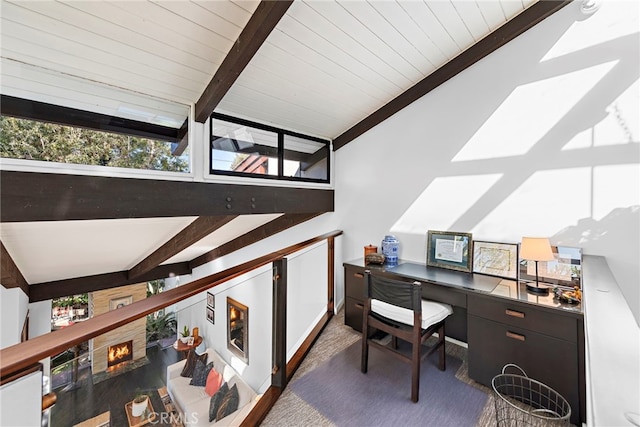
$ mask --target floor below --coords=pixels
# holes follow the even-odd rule
[[[137,363],[136,368],[120,374],[96,381],[96,377],[91,374],[90,368],[82,369],[78,374],[78,379],[75,385],[56,390],[57,402],[51,409],[50,427],[72,426],[88,419],[109,411],[111,419],[111,426],[128,426],[125,410],[125,404],[133,400],[137,392],[150,393],[152,406],[157,412],[164,408],[157,390],[166,385],[166,367],[179,360],[181,356],[170,346],[164,349],[157,346],[147,347],[147,363]]]

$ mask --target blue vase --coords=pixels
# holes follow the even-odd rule
[[[382,241],[381,247],[382,251],[385,256],[385,263],[391,265],[395,265],[398,263],[399,247],[399,241],[395,236],[391,235],[386,235]]]

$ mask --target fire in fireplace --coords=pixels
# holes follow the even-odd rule
[[[123,362],[128,361],[133,359],[133,341],[128,341],[108,347],[107,358],[107,366],[111,367]]]

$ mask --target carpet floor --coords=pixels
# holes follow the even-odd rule
[[[300,391],[301,386],[295,385],[299,381],[311,381],[312,376],[305,380],[306,375],[318,369],[331,371],[328,367],[334,357],[342,353],[341,358],[349,357],[349,349],[353,345],[359,359],[360,334],[344,324],[344,311],[340,310],[331,320],[316,342],[284,391],[261,425],[268,427],[294,427],[305,426],[334,427],[343,425],[337,415],[345,419],[340,413],[354,412],[353,408],[336,410],[314,405],[313,397],[308,396],[316,394],[322,397],[329,392],[323,392],[322,384],[309,388],[309,394]],[[461,425],[469,425],[477,427],[495,426],[495,415],[493,401],[490,390],[469,379],[467,373],[467,349],[447,341],[446,349],[448,357],[447,373],[455,374],[455,378],[463,385],[467,385],[484,395],[485,403],[479,406],[479,413],[469,415]],[[431,361],[427,360],[422,363],[421,371],[425,378],[421,383],[421,396],[418,404],[428,406],[429,397],[424,397],[428,391],[428,385],[440,372]],[[405,375],[397,374],[397,380],[403,385],[397,390],[404,395],[406,402],[398,402],[408,405],[414,405],[410,400],[410,371]],[[355,427],[364,426],[368,427],[391,425],[380,418],[373,420],[352,419],[348,425]],[[367,406],[374,407],[382,404],[389,393],[387,388],[384,393],[375,395],[368,394]],[[393,425],[403,425],[440,426],[439,420],[426,418],[416,422],[391,423]],[[382,354],[371,348],[369,370],[367,375],[361,374],[358,360],[353,371],[366,379],[371,375],[380,373],[372,371],[374,353]],[[465,405],[461,398],[449,396],[449,400]],[[350,386],[345,380],[345,388]],[[302,398],[298,393],[304,394]],[[476,393],[472,392],[477,399]]]

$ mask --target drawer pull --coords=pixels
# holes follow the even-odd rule
[[[525,313],[508,309],[506,309],[505,312],[506,315],[519,318],[525,318]]]
[[[523,341],[524,342],[526,338],[525,337],[524,335],[518,334],[508,331],[507,330],[506,335],[507,337],[521,341]]]
[[[360,278],[358,279],[364,278],[364,274],[360,273],[355,273],[352,275],[356,278]]]
[[[362,309],[364,308],[363,304],[359,303],[356,303],[355,306],[357,308]]]

